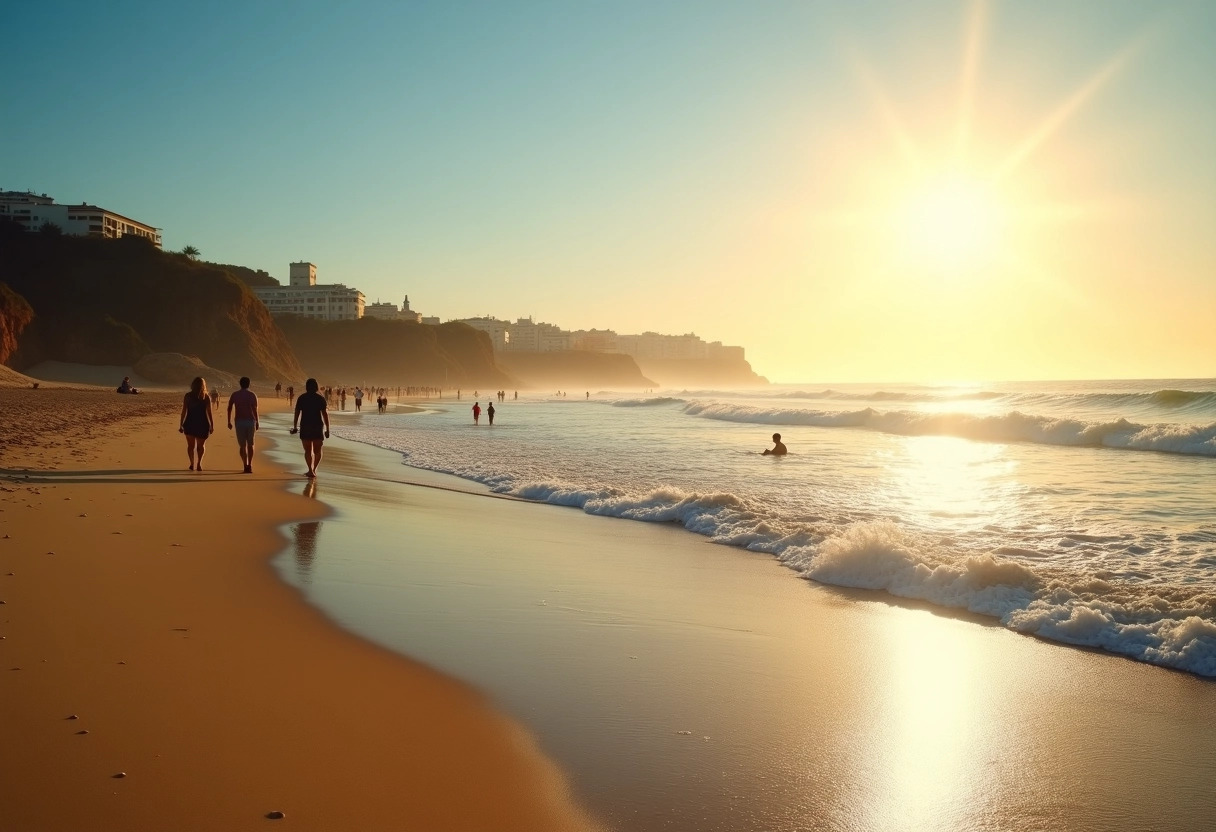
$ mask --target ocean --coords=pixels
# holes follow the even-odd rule
[[[333,413],[333,435],[399,452],[404,465],[464,478],[497,493],[630,521],[677,524],[690,533],[782,563],[791,579],[860,589],[985,616],[1012,630],[1206,676],[1216,676],[1216,379],[1013,383],[979,385],[777,385],[761,390],[668,390],[646,395],[600,390],[522,395],[497,404],[496,424],[472,424],[473,395],[431,401],[419,412]],[[790,454],[779,458],[760,455],[778,431]]]

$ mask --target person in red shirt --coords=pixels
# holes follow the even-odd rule
[[[250,381],[249,377],[241,377],[240,382],[240,389],[231,394],[227,408],[228,429],[234,429],[234,410],[235,412],[235,432],[241,458],[244,465],[243,473],[251,474],[255,432],[259,427],[257,396],[249,389]]]
[[[481,411],[480,407],[479,402],[475,402],[472,408],[473,419],[475,425],[479,423],[479,419]]]

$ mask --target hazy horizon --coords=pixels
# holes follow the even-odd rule
[[[263,269],[285,282],[289,261],[315,262],[320,282],[354,285],[372,302],[409,300],[425,315],[528,317],[569,328],[686,333],[745,347],[754,371],[777,383],[881,383],[1071,379],[1204,379],[1216,375],[1216,28],[1216,4],[879,2],[865,5],[704,3],[569,5],[318,3],[173,9],[138,1],[107,6],[52,2],[0,9],[6,31],[21,33],[8,52],[22,79],[0,91],[0,108],[11,125],[0,160],[0,189],[33,190],[65,203],[88,201],[163,228],[165,250],[197,245],[206,260]]]

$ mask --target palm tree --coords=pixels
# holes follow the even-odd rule
[[[200,255],[200,252],[198,248],[192,245],[187,245],[179,252],[190,260],[197,260]]]

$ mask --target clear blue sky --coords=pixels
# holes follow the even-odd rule
[[[166,249],[197,245],[205,259],[260,268],[285,281],[289,261],[315,262],[321,280],[359,287],[371,301],[410,299],[423,314],[533,316],[565,326],[685,332],[745,345],[757,371],[787,381],[1216,375],[1216,313],[1216,2],[703,2],[693,2],[5,3],[0,8],[7,72],[0,93],[0,188],[46,192],[62,202],[88,201],[162,227]],[[960,215],[992,209],[1001,227],[959,242]],[[957,136],[967,124],[965,166],[982,187],[943,185],[961,165]],[[900,249],[909,233],[935,249]],[[897,219],[906,201],[917,218]]]

